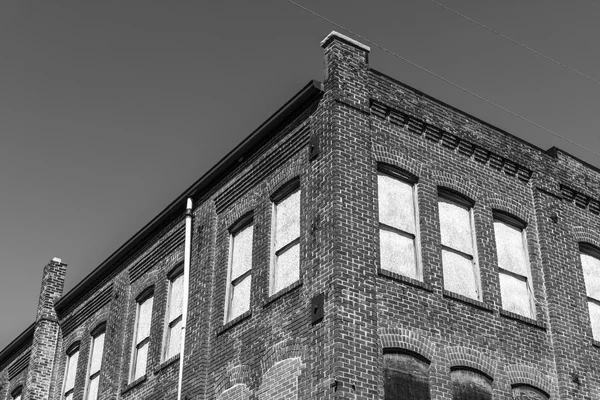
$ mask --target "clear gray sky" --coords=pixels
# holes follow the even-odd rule
[[[236,1],[40,1],[4,0],[0,6],[0,316],[0,350],[33,322],[44,264],[56,256],[68,263],[67,292],[311,79],[322,80],[323,58],[319,43],[334,27],[282,0]],[[336,0],[297,0],[303,4],[374,41],[462,85],[599,153],[600,86],[580,77],[462,19],[427,0],[380,1]],[[596,41],[600,34],[600,4],[590,0],[556,1],[438,0],[475,19],[600,80],[600,57]],[[370,66],[546,149],[555,145],[599,167],[600,159],[462,92],[373,47]]]

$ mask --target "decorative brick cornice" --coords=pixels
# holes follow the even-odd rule
[[[560,189],[563,199],[564,200],[569,203],[573,203],[577,206],[581,208],[589,211],[596,215],[600,215],[600,200],[592,198],[592,197],[568,186],[561,184]]]
[[[539,366],[535,367],[521,364],[512,364],[505,367],[505,371],[507,372],[511,386],[513,385],[526,384],[542,390],[548,394],[552,394],[552,382],[548,375],[539,370]]]
[[[463,346],[454,346],[446,349],[446,358],[448,361],[450,368],[455,367],[466,367],[478,370],[493,379],[496,373],[496,362],[489,357],[481,350],[476,349]]]
[[[435,352],[435,346],[427,337],[415,331],[403,328],[379,328],[379,337],[382,349],[401,349],[410,351],[420,355],[431,361]]]
[[[529,183],[532,175],[531,170],[507,158],[501,156],[480,146],[449,132],[429,124],[423,120],[405,113],[373,99],[371,99],[371,114],[379,118],[390,122],[391,124],[406,128],[410,132],[440,145],[452,151],[455,151],[468,158],[472,158],[476,161],[488,166],[491,168],[517,178],[524,183]]]

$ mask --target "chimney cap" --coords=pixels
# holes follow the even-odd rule
[[[57,257],[55,257],[51,260],[54,262],[58,263],[62,263],[62,259]]]
[[[370,47],[353,39],[334,30],[325,37],[320,43],[321,47],[325,47],[330,41],[336,38],[347,43],[363,50],[370,53]]]

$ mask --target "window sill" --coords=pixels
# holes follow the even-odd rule
[[[292,292],[303,285],[303,281],[296,281],[296,282],[283,289],[282,289],[268,298],[266,302],[264,303],[263,308],[267,307],[279,299]]]
[[[443,290],[443,296],[469,305],[487,312],[493,312],[492,306],[478,300],[475,300],[459,294],[447,290]]]
[[[178,354],[165,361],[159,366],[154,369],[154,374],[157,374],[174,364],[180,359],[180,354]]]
[[[136,380],[130,383],[123,388],[121,392],[121,395],[123,395],[131,390],[136,387],[140,385],[146,381],[147,379],[147,375],[145,374]]]
[[[405,276],[389,271],[380,269],[378,273],[380,276],[396,281],[415,287],[421,289],[425,290],[429,292],[433,292],[433,288],[430,284]]]
[[[232,320],[227,323],[217,330],[216,336],[220,336],[221,335],[235,326],[239,324],[245,320],[250,318],[252,314],[251,310],[249,310]]]
[[[546,326],[544,323],[509,311],[501,309],[500,311],[500,315],[506,318],[521,322],[539,329],[546,331]]]

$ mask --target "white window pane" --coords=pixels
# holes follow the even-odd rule
[[[93,339],[93,344],[92,348],[90,368],[89,375],[92,375],[99,371],[101,367],[104,344],[105,333],[101,333],[101,334],[94,338]]]
[[[274,278],[272,293],[275,293],[297,281],[299,278],[299,244],[295,244],[294,246],[287,249],[286,251],[275,258],[274,273],[273,280]]]
[[[380,246],[381,268],[387,270],[416,279],[420,279],[417,275],[416,259],[415,244],[413,239],[406,237],[394,232],[384,229],[380,229]]]
[[[177,318],[182,315],[183,291],[183,275],[179,275],[176,279],[172,281],[171,286],[171,295],[169,303],[169,317],[168,322],[171,322]]]
[[[153,296],[143,301],[139,306],[138,326],[137,331],[137,339],[136,344],[140,343],[143,340],[148,337],[149,337],[151,324],[151,317],[153,302]]]
[[[275,249],[278,250],[282,247],[288,244],[300,236],[300,191],[297,191],[275,206],[276,207],[275,216],[276,221],[275,232]]]
[[[182,321],[180,318],[177,322],[172,325],[169,329],[169,341],[167,346],[166,361],[175,355],[180,353],[180,349],[182,330]]]
[[[467,208],[449,202],[444,199],[439,199],[439,210],[441,237],[441,241],[443,245],[460,251],[473,256],[473,238],[471,229],[470,212]]]
[[[132,380],[135,380],[141,377],[145,374],[148,352],[149,342],[147,342],[137,349],[134,371]]]
[[[65,384],[65,392],[69,391],[69,390],[73,389],[75,381],[77,364],[78,362],[79,351],[75,351],[68,359],[68,362],[66,379]]]
[[[528,276],[528,263],[524,246],[523,231],[499,221],[494,221],[495,236],[498,258],[499,267],[523,276]]]
[[[73,400],[73,392],[69,393],[66,397],[65,395],[65,400]]]
[[[14,400],[21,400],[21,394],[20,394],[16,396],[15,395]]]
[[[240,276],[247,271],[251,269],[252,259],[253,225],[250,225],[233,236],[231,243],[232,248],[231,273],[231,280],[233,280]]]
[[[100,375],[96,375],[94,378],[90,379],[88,387],[87,400],[97,400],[98,396],[99,376]]]
[[[385,175],[378,175],[379,221],[385,224],[412,234],[416,234],[416,230],[413,186],[409,184]]]
[[[442,253],[444,288],[449,291],[474,299],[478,299],[478,291],[474,271],[474,266],[472,261],[457,254],[443,249]]]
[[[229,316],[228,320],[234,319],[250,309],[250,300],[251,277],[252,276],[248,276],[242,280],[235,285],[231,285],[231,300],[229,312]]]
[[[532,314],[531,305],[530,293],[527,287],[527,281],[525,277],[515,277],[511,275],[500,273],[499,275],[502,301],[502,308],[506,310],[526,317],[533,318]]]
[[[590,315],[593,337],[596,340],[600,340],[600,305],[592,302],[588,302],[589,311]]]
[[[581,258],[583,269],[584,276],[586,287],[587,295],[595,299],[600,300],[600,259],[594,257],[587,254],[581,254]]]

